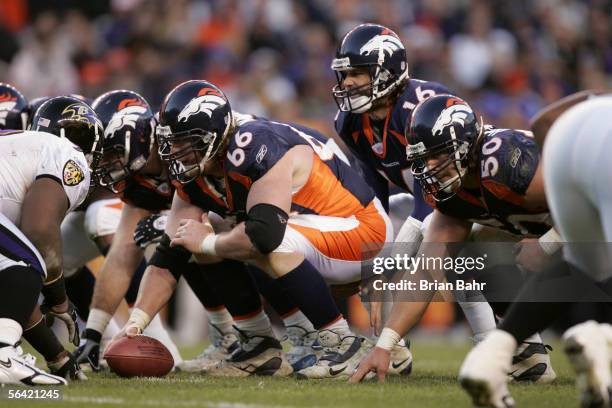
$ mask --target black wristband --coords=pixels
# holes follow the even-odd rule
[[[41,291],[44,297],[44,303],[50,307],[55,306],[61,304],[67,300],[67,296],[66,292],[64,276],[62,275],[61,277],[48,285],[44,285]]]
[[[99,332],[95,330],[90,328],[86,328],[84,335],[84,339],[90,340],[99,344],[101,342],[102,334]]]

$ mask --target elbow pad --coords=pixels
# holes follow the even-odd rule
[[[181,246],[174,247],[170,247],[170,239],[168,235],[164,234],[152,257],[147,264],[169,270],[176,279],[177,281],[180,277],[180,267],[188,262],[192,254]]]
[[[263,254],[269,254],[281,244],[284,237],[287,224],[288,216],[283,210],[276,206],[269,204],[262,203],[252,207],[247,214],[247,219],[245,222],[245,232],[256,249]]]

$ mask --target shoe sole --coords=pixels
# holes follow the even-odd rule
[[[503,406],[497,406],[491,402],[492,397],[490,389],[485,381],[479,380],[464,378],[460,380],[460,384],[465,391],[471,396],[474,405],[480,407],[507,408],[513,408],[514,404],[507,402],[508,396],[504,396],[502,399]]]
[[[602,384],[598,384],[598,378],[592,371],[592,365],[588,358],[584,355],[584,346],[573,336],[565,339],[564,351],[571,363],[577,375],[577,383],[580,394],[580,406],[583,408],[603,408],[610,407],[610,403],[611,399],[610,395],[611,391],[608,386],[608,396],[603,396],[596,390],[601,389]]]

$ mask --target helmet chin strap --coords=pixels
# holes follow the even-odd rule
[[[363,113],[367,111],[371,108],[372,104],[372,98],[369,97],[364,95],[359,95],[361,96],[354,97],[350,97],[349,96],[351,108],[353,106],[358,106],[358,108],[356,109],[352,108],[352,112],[357,113]]]

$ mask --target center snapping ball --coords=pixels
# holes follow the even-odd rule
[[[127,337],[123,337],[110,344],[105,352],[104,356],[111,370],[118,375],[126,378],[139,376],[156,377],[161,377],[170,372],[174,365],[174,361],[172,356],[168,349],[160,342],[156,339],[142,335],[138,335],[131,338]]]

